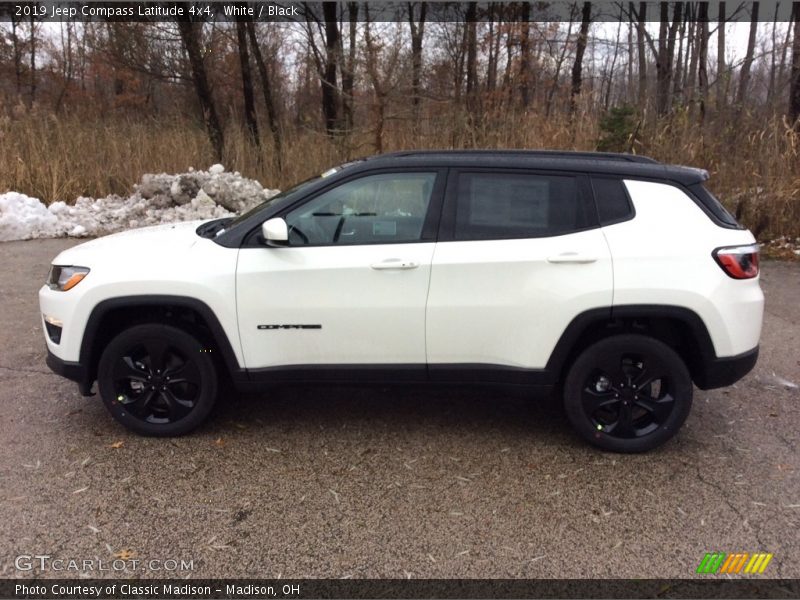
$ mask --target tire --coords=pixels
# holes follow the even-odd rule
[[[626,334],[607,338],[597,342],[581,353],[570,368],[564,384],[564,404],[567,415],[577,433],[588,442],[605,450],[624,453],[646,452],[660,446],[675,435],[686,419],[691,409],[693,390],[691,376],[683,360],[674,350],[659,340],[642,335]]]
[[[101,356],[98,367],[98,388],[104,403],[113,417],[128,429],[145,436],[179,436],[190,432],[202,423],[211,411],[217,397],[218,375],[207,346],[182,329],[162,324],[142,324],[125,330],[112,339]]]

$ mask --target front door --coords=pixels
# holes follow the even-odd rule
[[[288,247],[253,247],[240,249],[237,270],[237,304],[240,335],[247,369],[295,368],[324,370],[326,365],[348,365],[367,368],[382,365],[406,365],[424,370],[426,360],[425,337],[425,306],[428,289],[444,173],[422,170],[362,174],[326,190],[284,214],[290,233]]]

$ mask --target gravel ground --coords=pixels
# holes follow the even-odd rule
[[[166,572],[155,564],[105,576],[453,578],[616,577],[690,577],[706,551],[773,552],[768,576],[800,578],[800,448],[800,393],[774,378],[800,383],[800,264],[766,262],[762,281],[768,299],[761,358],[754,372],[732,389],[696,393],[693,414],[677,438],[658,451],[638,456],[603,454],[579,442],[556,404],[480,389],[364,388],[284,388],[264,397],[225,394],[215,417],[195,434],[179,439],[145,439],[130,434],[110,419],[98,398],[81,398],[75,385],[48,372],[36,298],[52,257],[74,240],[0,243],[3,271],[0,360],[0,406],[0,561],[3,577],[79,576],[80,572],[17,571],[14,560],[21,555],[46,554],[59,559],[193,560],[191,569]]]

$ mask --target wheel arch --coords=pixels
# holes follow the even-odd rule
[[[148,295],[107,299],[98,303],[93,309],[87,321],[80,349],[80,363],[86,366],[89,383],[96,379],[99,360],[103,350],[110,340],[121,331],[137,324],[149,322],[167,323],[179,327],[191,334],[200,337],[203,342],[212,345],[218,353],[217,362],[234,380],[239,378],[244,371],[240,366],[227,334],[211,308],[200,300],[190,297],[167,295]]]
[[[700,388],[705,388],[708,366],[716,360],[716,354],[708,329],[700,316],[692,310],[684,307],[669,305],[625,305],[592,309],[577,315],[567,327],[555,347],[545,369],[554,375],[558,382],[563,382],[568,369],[583,349],[603,338],[622,333],[638,333],[656,338],[676,350],[688,367],[693,380]]]

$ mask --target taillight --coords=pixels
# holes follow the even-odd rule
[[[715,250],[712,254],[716,261],[726,273],[726,274],[735,279],[748,279],[756,277],[759,272],[759,244],[750,244],[742,246],[722,247]]]

